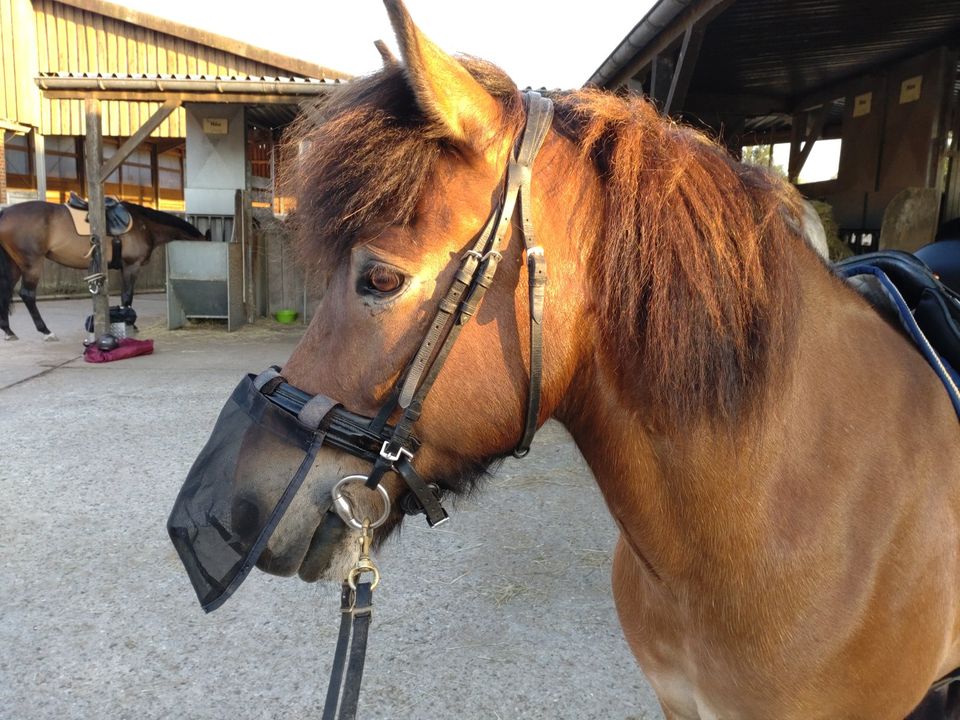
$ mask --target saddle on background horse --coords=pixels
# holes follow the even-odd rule
[[[107,235],[115,237],[129,231],[133,223],[132,216],[116,197],[105,197],[105,203],[107,226]],[[74,222],[77,233],[82,236],[91,236],[88,213],[88,201],[71,192],[68,200],[65,205],[70,212]]]
[[[852,257],[835,264],[835,270],[866,298],[880,313],[898,323],[908,337],[913,341],[944,384],[956,411],[960,415],[960,378],[956,370],[960,367],[960,295],[941,281],[937,273],[916,256],[906,252],[889,250]]]

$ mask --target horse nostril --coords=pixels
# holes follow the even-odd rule
[[[261,522],[261,508],[254,500],[244,497],[239,497],[232,503],[232,525],[235,532],[242,538],[246,540],[253,540],[255,535],[259,533]]]

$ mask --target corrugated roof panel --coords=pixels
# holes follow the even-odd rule
[[[307,82],[333,83],[343,79],[333,71],[332,77],[310,78],[290,78],[292,71],[238,54],[241,48],[249,48],[252,55],[265,60],[271,58],[308,67],[321,68],[190,28],[189,39],[171,34],[178,25],[99,1],[68,3],[49,0],[27,0],[0,0],[0,62],[4,67],[0,90],[0,120],[35,125],[44,135],[78,135],[84,131],[82,100],[43,99],[33,81],[37,75],[79,77],[100,73],[132,79],[145,74],[153,78],[217,80],[222,82],[265,81],[284,83]],[[112,101],[102,103],[105,135],[128,136],[148,117],[156,103]],[[182,137],[186,126],[182,108],[168,117],[153,134],[157,137]],[[14,62],[10,59],[12,43],[22,35],[31,57]],[[19,6],[30,27],[29,32],[18,33],[12,19]],[[133,24],[133,18],[148,18],[152,24]],[[11,92],[11,85],[24,84],[24,92]],[[202,44],[205,37],[217,46]]]

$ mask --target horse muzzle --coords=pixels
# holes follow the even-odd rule
[[[324,444],[347,450],[356,460],[367,465],[375,461],[392,428],[386,425],[378,434],[369,429],[370,419],[350,413],[323,395],[312,396],[284,383],[274,369],[257,376],[248,375],[240,382],[222,410],[207,443],[195,461],[181,489],[168,520],[168,531],[204,610],[210,612],[222,605],[243,581],[255,565],[272,574],[290,575],[297,571],[307,581],[329,576],[339,551],[350,538],[350,531],[339,517],[328,511],[334,502],[332,492],[341,477],[328,467],[314,467],[318,452]],[[304,484],[293,511],[287,512]]]

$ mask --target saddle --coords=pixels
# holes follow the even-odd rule
[[[960,414],[960,376],[956,371],[960,366],[960,295],[942,282],[937,273],[916,256],[901,251],[889,250],[852,257],[835,264],[835,271],[857,290],[883,315],[894,321],[915,344],[943,383],[959,416]]]
[[[107,235],[115,237],[129,231],[133,223],[130,213],[117,198],[107,196],[105,200],[105,205],[107,224]],[[78,235],[87,236],[91,234],[88,215],[88,202],[72,191],[66,204],[71,213]]]

